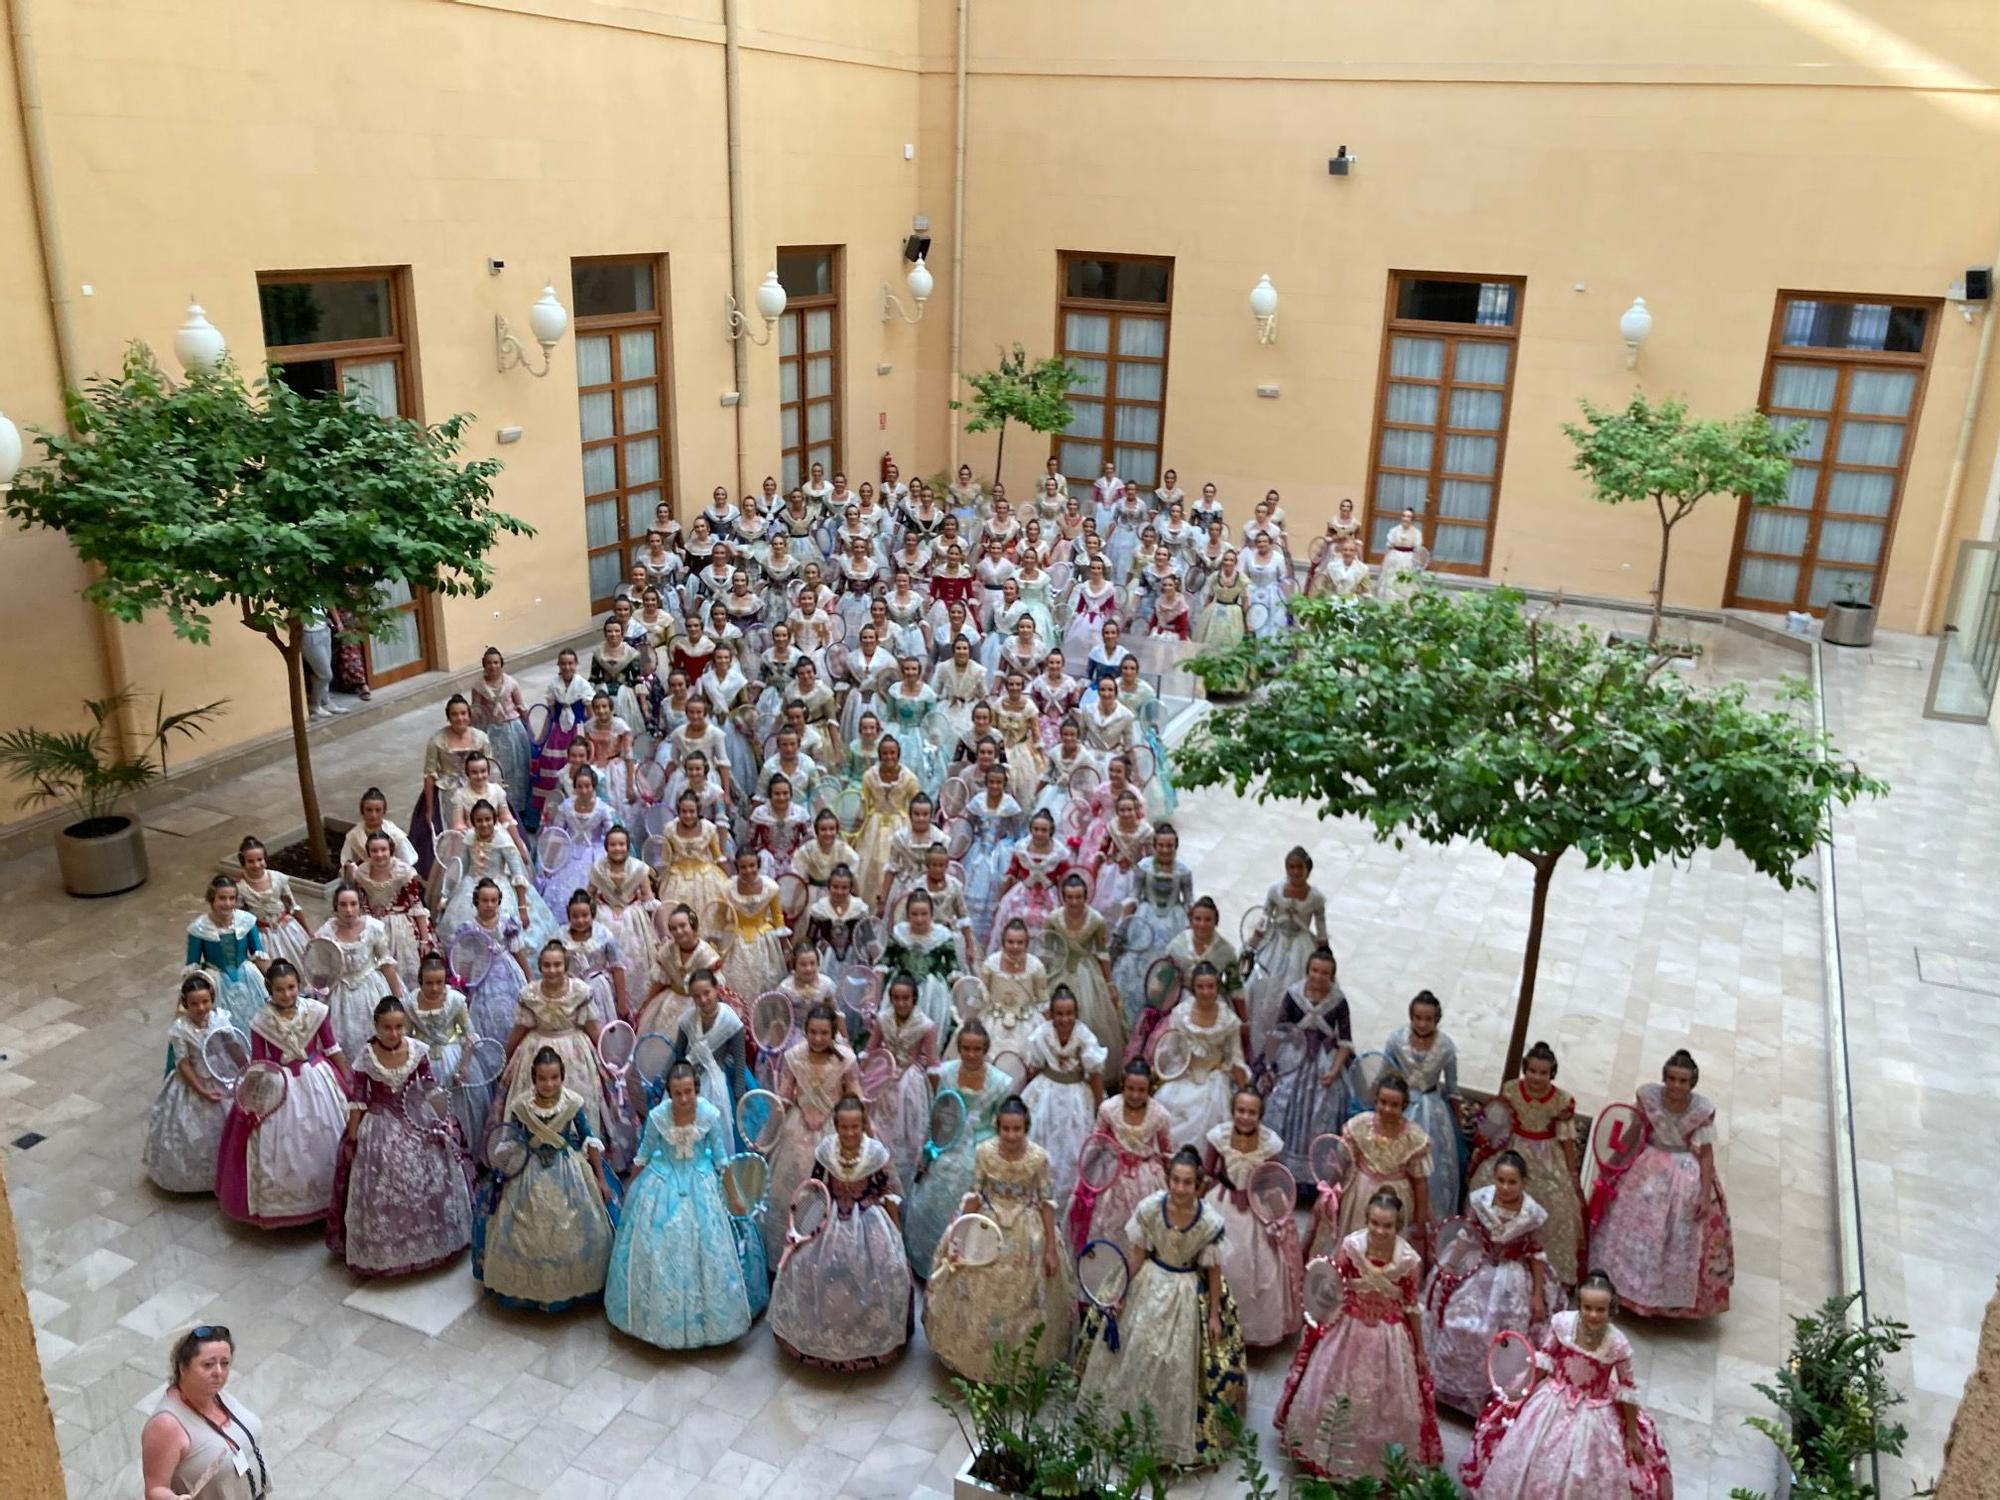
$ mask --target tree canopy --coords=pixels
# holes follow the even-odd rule
[[[44,459],[20,475],[6,501],[6,515],[20,524],[64,532],[94,574],[84,594],[96,607],[125,622],[162,610],[178,635],[200,644],[211,640],[212,610],[228,607],[284,654],[291,679],[294,739],[310,839],[325,858],[305,729],[300,653],[304,619],[315,611],[340,610],[353,633],[372,634],[388,620],[390,584],[438,595],[484,595],[493,584],[489,555],[502,534],[531,535],[531,528],[491,503],[497,459],[458,461],[469,414],[431,426],[379,414],[363,397],[343,390],[302,396],[272,373],[252,390],[229,365],[173,383],[144,344],[133,344],[118,375],[94,379],[66,396],[67,434],[35,430]]]
[[[1530,611],[1521,593],[1503,589],[1457,593],[1427,586],[1400,605],[1341,599],[1298,600],[1299,630],[1279,640],[1253,640],[1197,659],[1192,668],[1204,681],[1260,683],[1249,701],[1213,709],[1176,755],[1176,778],[1191,786],[1227,784],[1257,800],[1302,800],[1322,818],[1359,816],[1380,841],[1468,839],[1528,861],[1536,873],[1535,903],[1507,1072],[1511,1077],[1525,1042],[1549,878],[1561,857],[1575,849],[1590,867],[1641,868],[1729,843],[1780,886],[1811,885],[1799,862],[1829,835],[1830,806],[1887,789],[1846,760],[1796,710],[1804,685],[1790,684],[1778,708],[1754,706],[1743,683],[1697,692],[1657,660],[1609,646],[1589,629]]]
[[[992,371],[965,373],[963,377],[974,393],[970,401],[951,401],[951,409],[972,411],[963,428],[968,433],[998,431],[1000,435],[995,462],[995,478],[1000,476],[1007,425],[1012,421],[1044,434],[1067,430],[1074,414],[1066,399],[1067,392],[1081,381],[1082,371],[1073,363],[1055,355],[1030,362],[1022,345],[1017,342]]]

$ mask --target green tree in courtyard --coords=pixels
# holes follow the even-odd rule
[[[1725,419],[1690,417],[1686,403],[1674,397],[1655,403],[1637,391],[1622,410],[1605,409],[1583,400],[1586,425],[1564,423],[1563,429],[1577,449],[1572,468],[1589,476],[1596,500],[1611,505],[1652,501],[1660,523],[1660,547],[1647,645],[1658,645],[1673,532],[1709,494],[1732,494],[1759,506],[1779,505],[1787,495],[1792,455],[1810,439],[1810,423],[1796,422],[1777,427],[1761,412],[1753,410]]]
[[[1006,433],[1009,423],[1017,423],[1039,433],[1049,434],[1066,431],[1074,414],[1066,399],[1067,392],[1081,382],[1082,371],[1073,363],[1060,357],[1045,357],[1030,363],[1022,345],[1016,343],[993,370],[963,375],[973,394],[969,401],[951,401],[951,409],[971,412],[964,425],[966,433],[999,432],[994,469],[996,479],[1002,476]]]
[[[1573,850],[1592,868],[1649,866],[1729,843],[1782,888],[1811,884],[1797,866],[1829,833],[1831,806],[1887,789],[1840,756],[1797,712],[1803,688],[1792,684],[1778,709],[1753,707],[1741,683],[1697,692],[1655,660],[1609,646],[1588,630],[1527,613],[1520,593],[1504,589],[1462,593],[1427,587],[1402,604],[1320,599],[1299,602],[1300,628],[1282,639],[1246,643],[1196,659],[1192,670],[1205,681],[1246,679],[1260,685],[1248,702],[1214,709],[1176,756],[1176,778],[1193,787],[1226,783],[1260,801],[1297,799],[1321,816],[1365,818],[1378,842],[1472,840],[1533,870],[1532,908],[1504,1077],[1515,1075],[1527,1038],[1550,885],[1558,864]]]
[[[63,532],[93,573],[85,597],[114,618],[132,623],[163,609],[179,637],[208,643],[212,609],[232,609],[242,625],[266,638],[284,659],[299,787],[314,863],[330,868],[308,742],[303,646],[306,617],[315,611],[340,609],[356,633],[378,634],[394,623],[386,592],[394,583],[445,596],[486,594],[493,578],[489,555],[502,533],[531,535],[531,528],[491,504],[498,460],[457,460],[469,416],[461,414],[435,426],[378,414],[364,399],[343,391],[301,396],[272,375],[252,389],[227,365],[175,385],[143,344],[133,344],[117,377],[101,377],[66,395],[69,435],[35,431],[44,459],[17,479],[5,507],[14,522]]]

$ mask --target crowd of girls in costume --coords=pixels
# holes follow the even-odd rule
[[[1286,628],[1295,572],[1275,491],[1233,540],[1213,489],[1137,491],[1108,470],[1081,494],[1053,479],[1017,511],[998,485],[847,487],[842,475],[707,508],[683,529],[663,514],[585,660],[568,650],[534,693],[490,650],[472,692],[451,696],[417,766],[383,768],[382,780],[419,787],[405,822],[377,787],[362,795],[325,916],[315,923],[253,838],[194,919],[143,1166],[162,1190],[213,1193],[228,1216],[265,1229],[322,1223],[327,1245],[357,1276],[396,1277],[466,1259],[483,1289],[505,1305],[556,1314],[594,1305],[625,1334],[668,1350],[733,1343],[762,1320],[789,1359],[856,1372],[896,1361],[919,1320],[940,1363],[977,1380],[1002,1342],[1078,1366],[1083,1387],[1117,1411],[1150,1407],[1172,1465],[1218,1463],[1245,1399],[1248,1350],[1293,1350],[1275,1425],[1299,1466],[1335,1478],[1379,1472],[1388,1445],[1437,1461],[1440,1407],[1479,1422],[1463,1478],[1483,1495],[1551,1494],[1526,1476],[1567,1465],[1571,1495],[1669,1495],[1667,1455],[1638,1401],[1619,1315],[1707,1318],[1728,1306],[1731,1220],[1715,1165],[1715,1112],[1685,1051],[1587,1130],[1545,1043],[1490,1098],[1466,1094],[1443,1000],[1423,990],[1395,1016],[1353,1014],[1310,854],[1300,848],[1232,931],[1181,848],[1157,684],[1186,650]],[[1316,550],[1306,589],[1395,595],[1425,561],[1398,526],[1379,574],[1356,562],[1359,528],[1347,506]]]

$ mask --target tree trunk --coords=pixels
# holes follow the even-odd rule
[[[994,473],[993,478],[996,483],[1003,482],[1004,447],[1008,422],[1003,418],[999,424]]]
[[[1544,928],[1547,898],[1553,874],[1562,851],[1553,854],[1531,857],[1529,861],[1535,872],[1529,929],[1525,947],[1515,1016],[1502,1073],[1502,1080],[1517,1078],[1526,1047]]]
[[[1655,587],[1653,594],[1653,607],[1647,644],[1650,649],[1657,646],[1663,623],[1664,593],[1667,580],[1673,522],[1667,519],[1663,503],[1656,498],[1656,503],[1659,507],[1662,525],[1662,538]]]
[[[309,743],[307,698],[304,677],[303,648],[304,627],[300,620],[293,618],[289,625],[285,642],[280,647],[286,666],[293,746],[302,807],[306,821],[308,850],[317,871],[326,871],[332,867],[318,799]]]

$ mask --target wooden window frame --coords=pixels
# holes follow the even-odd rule
[[[645,549],[645,528],[635,536],[629,534],[631,489],[656,487],[677,521],[683,519],[674,481],[677,470],[671,440],[675,422],[670,408],[668,295],[670,266],[664,254],[572,256],[570,268],[614,265],[647,267],[653,282],[653,309],[632,313],[576,315],[572,338],[610,333],[611,382],[586,385],[579,380],[576,397],[607,391],[612,397],[613,431],[610,437],[586,441],[579,430],[579,466],[588,452],[609,446],[613,451],[615,490],[602,494],[581,496],[585,507],[609,498],[616,501],[618,540],[604,547],[591,548],[585,531],[586,587],[589,579],[589,558],[615,550],[619,555],[618,584],[626,582],[633,562]],[[656,349],[654,376],[621,380],[622,353],[616,333],[637,328],[654,328]],[[660,449],[660,478],[635,487],[627,480],[625,442],[647,434],[656,435]],[[650,383],[655,384],[658,427],[644,431],[623,431],[623,391]],[[609,610],[615,595],[591,598],[593,612]]]
[[[289,283],[387,280],[390,290],[389,308],[392,331],[390,337],[265,347],[265,362],[283,364],[333,360],[337,380],[343,380],[346,364],[392,359],[396,363],[399,415],[422,424],[423,419],[415,311],[409,266],[331,267],[259,271],[255,280],[260,291],[264,285]],[[372,641],[362,642],[370,687],[390,684],[443,666],[437,602],[427,591],[412,589],[412,602],[403,608],[415,618],[420,653],[416,661],[378,676],[375,666]]]
[[[1432,554],[1431,570],[1475,577],[1489,576],[1500,511],[1512,399],[1519,369],[1526,282],[1524,275],[1393,269],[1389,271],[1361,534],[1364,559],[1378,562],[1384,554],[1373,545],[1379,517],[1376,500],[1379,477],[1384,473],[1424,478],[1428,501],[1417,520]],[[1512,286],[1512,322],[1503,326],[1399,317],[1397,311],[1401,286],[1407,281],[1439,281]],[[1394,339],[1398,336],[1442,337],[1448,342],[1439,379],[1395,375],[1395,382],[1433,386],[1439,393],[1436,419],[1430,424],[1389,422],[1386,413]],[[1456,348],[1459,341],[1507,342],[1511,347],[1505,384],[1455,380]],[[1435,507],[1443,483],[1451,479],[1491,485],[1491,503],[1482,523],[1439,517]],[[1497,429],[1452,428],[1448,423],[1452,390],[1499,391],[1502,405]],[[1490,438],[1496,443],[1492,475],[1463,474],[1443,469],[1447,440],[1451,436]],[[1381,459],[1386,431],[1420,431],[1432,434],[1432,463],[1426,471],[1384,464]],[[1438,525],[1470,530],[1476,524],[1485,534],[1478,564],[1437,560],[1434,539]]]
[[[1114,461],[1117,448],[1151,448],[1155,454],[1155,484],[1163,472],[1167,380],[1171,354],[1175,261],[1173,256],[1070,250],[1058,251],[1054,347],[1059,357],[1102,358],[1106,366],[1103,396],[1067,394],[1070,405],[1094,405],[1104,409],[1096,470],[1085,476],[1066,474],[1072,495],[1088,496],[1106,461]],[[1079,261],[1133,263],[1164,266],[1167,274],[1166,298],[1161,303],[1072,296],[1067,292],[1070,265]],[[1130,315],[1160,321],[1165,325],[1162,354],[1158,357],[1119,354],[1119,328],[1122,317]],[[1067,315],[1071,312],[1106,315],[1111,319],[1107,349],[1103,355],[1071,350],[1067,344]],[[1159,437],[1155,443],[1118,442],[1114,415],[1119,406],[1150,407],[1159,413]],[[1161,366],[1161,399],[1117,396],[1118,366],[1126,364]],[[1092,441],[1061,432],[1052,434],[1049,455],[1060,460],[1064,443]],[[1040,475],[1036,476],[1036,492],[1042,487]]]
[[[1874,566],[1868,598],[1879,606],[1900,513],[1944,307],[1943,299],[1779,288],[1775,296],[1757,405],[1768,415],[1828,421],[1811,509],[1772,507],[1807,517],[1806,545],[1797,557],[1748,549],[1745,544],[1753,505],[1739,502],[1723,605],[1770,613],[1801,611],[1823,617],[1825,605],[1807,605],[1822,525],[1828,521],[1857,520],[1883,525],[1882,546]],[[1912,352],[1793,345],[1782,343],[1787,305],[1794,300],[1878,305],[1925,310],[1924,347]],[[1898,465],[1892,466],[1840,463],[1835,458],[1841,428],[1849,417],[1844,406],[1853,372],[1870,368],[1909,370],[1916,374]],[[1779,363],[1832,365],[1837,374],[1831,409],[1825,412],[1770,406],[1776,368]],[[1889,508],[1885,515],[1827,511],[1825,504],[1834,473],[1840,470],[1894,475]],[[1738,580],[1745,557],[1796,563],[1799,571],[1791,602],[1751,597],[1738,592]],[[1830,561],[1829,566],[1862,573],[1858,566]]]
[[[784,355],[780,333],[773,342],[778,342],[780,475],[784,472],[786,457],[797,455],[799,484],[810,482],[810,452],[816,445],[810,436],[809,414],[814,404],[829,403],[832,411],[829,443],[833,460],[825,474],[829,482],[836,472],[846,474],[845,424],[844,245],[819,244],[778,246],[776,256],[827,255],[830,261],[830,292],[787,292],[787,305],[779,323],[796,315],[796,354]],[[830,397],[808,397],[805,371],[807,352],[805,312],[830,309],[832,376]],[[787,448],[783,442],[783,414],[786,409],[797,409],[799,445]],[[788,363],[797,366],[797,401],[783,401],[783,369]],[[850,490],[860,482],[850,474]]]

